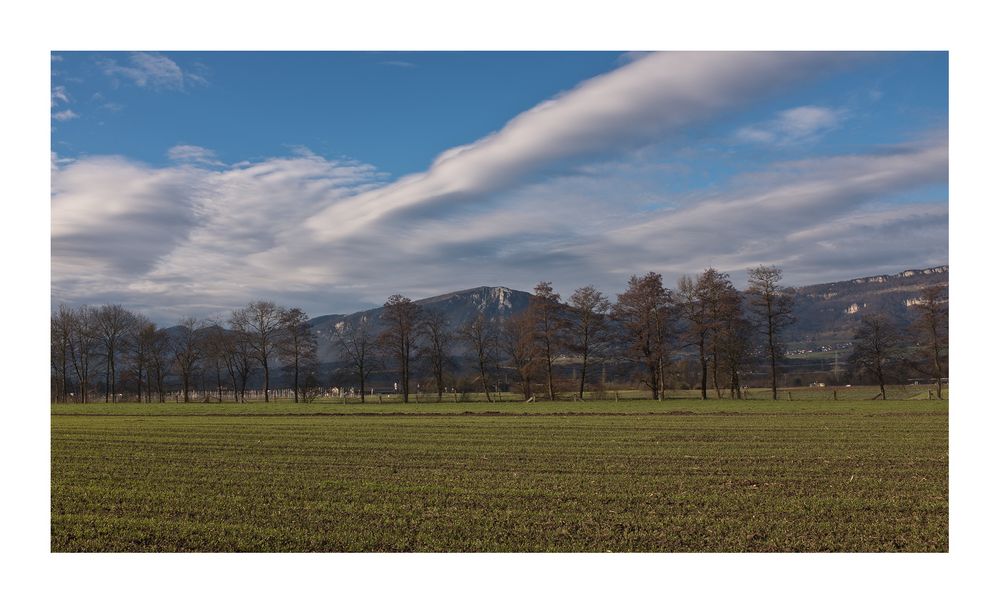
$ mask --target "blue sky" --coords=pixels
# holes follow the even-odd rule
[[[742,283],[746,267],[762,262],[783,266],[789,284],[811,283],[948,262],[947,201],[948,58],[946,53],[401,53],[155,53],[56,52],[52,62],[53,240],[53,303],[120,301],[168,322],[187,314],[211,315],[259,296],[301,306],[313,314],[351,311],[379,303],[394,291],[418,297],[485,284],[529,289],[538,280],[551,280],[565,295],[588,282],[617,294],[631,273],[658,270],[670,281],[713,265]]]

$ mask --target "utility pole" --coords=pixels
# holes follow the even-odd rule
[[[835,357],[833,371],[834,378],[835,382],[839,383],[839,377],[840,373],[839,364],[839,351],[835,349]]]

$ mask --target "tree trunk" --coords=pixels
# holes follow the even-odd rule
[[[940,357],[940,347],[935,339],[934,346],[934,352],[935,368],[937,392],[938,401],[943,399],[942,394],[943,372]]]
[[[481,362],[480,366],[481,370],[481,377],[484,390],[487,400],[487,402],[492,402],[489,391],[489,386],[484,367]]]
[[[720,385],[719,382],[718,369],[719,371],[718,362],[718,357],[717,353],[713,352],[712,357],[712,368],[713,386],[715,390],[717,395],[717,400],[722,398]]]
[[[774,327],[770,302],[768,305],[768,342],[770,361],[771,374],[772,396],[773,400],[777,400],[776,358],[776,349],[774,341]]]
[[[877,366],[877,375],[879,383],[881,397],[884,402],[886,399],[886,395],[884,382],[884,378],[881,365],[881,361]]]
[[[549,400],[555,401],[553,377],[550,346],[546,342],[546,355],[547,377],[547,385]]]
[[[665,400],[666,380],[663,355],[661,354],[658,359],[657,373],[658,391],[658,400]]]
[[[401,372],[402,382],[401,386],[403,397],[403,403],[407,403],[409,396],[409,350],[404,346],[401,351],[402,353]]]
[[[702,400],[707,400],[707,389],[708,367],[708,360],[705,355],[704,357],[703,346],[700,353],[701,371],[701,396]]]
[[[268,362],[265,356],[263,361],[264,377],[264,384],[265,402],[269,402],[269,369]]]
[[[440,360],[435,368],[435,376],[437,391],[437,401],[440,402],[442,401],[444,391],[443,380],[443,371],[440,365]]]

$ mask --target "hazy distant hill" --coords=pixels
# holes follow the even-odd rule
[[[925,269],[907,270],[894,275],[881,275],[858,278],[846,281],[806,286],[796,288],[795,313],[797,321],[789,330],[789,340],[797,340],[804,343],[812,342],[825,345],[849,340],[863,315],[870,312],[883,313],[904,324],[911,323],[915,314],[911,307],[919,297],[922,288],[935,284],[948,285],[948,265]]]
[[[847,347],[861,316],[868,312],[882,312],[905,324],[913,321],[914,313],[911,307],[919,297],[921,289],[932,284],[948,284],[948,266],[910,270],[893,275],[881,275],[795,288],[795,324],[789,328],[786,339],[791,343],[790,352],[824,351]],[[491,321],[498,321],[527,309],[532,294],[505,287],[483,286],[440,295],[415,301],[423,308],[442,313],[453,331],[482,311]],[[355,325],[366,316],[377,334],[385,327],[381,319],[382,307],[378,307],[346,315],[336,314],[317,316],[310,321],[318,340],[320,362],[335,363],[340,360],[333,334],[340,323]],[[178,335],[184,328],[177,326],[168,329],[172,335]],[[458,344],[456,352],[461,354],[465,346]]]
[[[455,330],[482,311],[489,320],[497,321],[525,310],[531,297],[529,293],[504,287],[495,287],[484,286],[453,292],[415,301],[422,308],[442,313],[452,330]],[[379,307],[346,315],[326,315],[314,318],[310,322],[317,337],[319,345],[319,357],[322,362],[331,362],[339,359],[334,338],[335,331],[340,324],[357,325],[363,317],[367,317],[376,332],[381,331],[384,325],[381,319],[382,308]]]

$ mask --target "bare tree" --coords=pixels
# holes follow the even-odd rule
[[[213,320],[202,332],[202,338],[204,354],[204,362],[214,375],[218,402],[223,402],[223,386],[225,379],[223,375],[224,371],[228,374],[227,377],[231,378],[233,374],[229,371],[229,345],[228,341],[230,334],[221,326],[217,320]]]
[[[288,370],[292,377],[294,400],[298,404],[304,381],[301,377],[314,376],[317,364],[317,344],[315,336],[310,327],[308,315],[299,308],[292,308],[282,313],[281,320],[282,336],[279,340],[278,350],[281,357],[287,365]]]
[[[368,320],[368,316],[362,315],[356,324],[341,323],[336,326],[334,336],[343,356],[347,360],[359,382],[361,394],[361,402],[365,403],[366,382],[369,376],[376,368],[375,347],[375,337]]]
[[[96,313],[92,307],[83,306],[75,311],[71,311],[70,321],[71,329],[69,341],[69,349],[71,362],[76,376],[80,394],[80,402],[88,402],[91,386],[91,380],[95,359],[100,343]]]
[[[701,395],[703,400],[707,399],[709,368],[711,364],[712,383],[718,398],[722,398],[719,378],[721,335],[721,328],[729,314],[736,311],[738,295],[727,274],[720,272],[713,268],[708,268],[695,280],[687,276],[680,277],[677,295],[679,312],[685,320],[688,345],[696,346],[701,370]]]
[[[147,372],[147,393],[155,387],[158,402],[163,403],[165,399],[165,381],[172,358],[171,343],[168,333],[162,329],[155,329],[147,335],[148,341],[150,371]]]
[[[948,300],[946,296],[946,285],[931,285],[923,289],[918,303],[910,307],[916,310],[918,316],[914,324],[918,337],[918,347],[930,369],[930,373],[935,380],[938,399],[942,399],[943,389],[943,380],[946,374],[946,367],[948,344]]]
[[[555,392],[553,372],[553,362],[563,345],[564,333],[566,325],[565,319],[561,315],[561,298],[559,294],[554,292],[550,282],[542,282],[536,284],[529,306],[534,321],[535,339],[538,350],[538,356],[545,373],[547,393],[549,400],[555,400]]]
[[[381,335],[379,339],[380,345],[395,362],[399,372],[399,379],[403,402],[408,402],[410,384],[411,366],[412,355],[416,348],[420,333],[419,326],[421,311],[420,307],[408,298],[398,294],[392,294],[384,304],[381,318],[387,324],[387,328]]]
[[[237,401],[246,402],[246,394],[247,384],[254,365],[254,356],[250,343],[251,335],[242,329],[243,325],[231,316],[229,324],[230,330],[220,332],[220,343],[223,348],[225,365],[235,392],[234,397]]]
[[[493,402],[489,391],[490,383],[490,371],[495,362],[495,352],[497,336],[495,326],[480,312],[461,327],[459,334],[469,345],[476,356],[483,389],[488,402]]]
[[[778,267],[761,265],[748,270],[748,303],[758,330],[766,339],[766,350],[769,362],[772,398],[777,401],[777,387],[778,361],[783,355],[782,331],[794,321],[792,292],[780,286],[782,272]]]
[[[71,361],[71,344],[76,323],[75,315],[72,309],[65,305],[61,305],[53,315],[50,324],[51,352],[51,359],[54,381],[53,396],[55,401],[64,402],[68,401],[69,383],[69,368]]]
[[[649,387],[654,399],[663,400],[665,387],[665,367],[667,363],[667,341],[669,322],[669,311],[671,292],[662,286],[662,277],[659,273],[650,272],[641,277],[633,275],[630,279],[627,290],[618,296],[611,313],[612,318],[621,323],[627,337],[625,356],[631,360],[644,366],[646,375],[642,381]]]
[[[116,369],[116,361],[121,353],[124,346],[124,342],[135,321],[135,316],[130,312],[120,305],[114,304],[100,306],[96,314],[98,335],[102,346],[105,359],[105,402],[116,399],[117,374]]]
[[[535,341],[535,319],[532,315],[532,309],[530,308],[514,316],[508,317],[501,326],[499,335],[501,346],[511,364],[525,401],[530,400],[533,395],[532,384],[539,365],[536,355],[538,348]]]
[[[424,345],[421,351],[421,355],[428,360],[436,389],[438,402],[442,399],[444,391],[444,381],[445,369],[448,362],[452,339],[446,317],[442,312],[431,309],[425,309],[419,327]]]
[[[686,345],[692,345],[697,347],[700,370],[701,396],[703,400],[707,398],[708,355],[708,338],[712,328],[708,308],[710,304],[704,276],[696,281],[686,274],[679,279],[677,293],[678,308],[686,326],[684,333]]]
[[[722,313],[715,344],[712,349],[718,354],[718,361],[728,378],[730,398],[742,399],[743,395],[740,374],[750,370],[754,360],[754,338],[753,327],[743,314],[743,297],[734,289],[725,295],[721,301],[726,310]]]
[[[854,335],[853,350],[849,361],[864,372],[869,372],[874,375],[880,387],[880,394],[882,401],[886,399],[885,385],[889,366],[894,362],[898,360],[901,354],[902,343],[899,332],[895,325],[884,316],[876,314],[862,317],[860,325]]]
[[[156,329],[155,324],[142,314],[135,314],[132,327],[128,335],[129,357],[135,372],[135,378],[137,389],[137,400],[142,403],[143,397],[143,388],[144,382],[148,382],[148,375],[150,368],[150,353],[149,348],[151,334],[155,333]]]
[[[269,361],[276,355],[278,342],[281,336],[281,320],[283,309],[272,301],[259,300],[252,302],[245,307],[233,312],[231,322],[239,326],[239,329],[248,335],[248,343],[257,361],[263,369],[264,381],[265,402],[269,402],[270,370]]]
[[[595,353],[601,350],[607,334],[607,314],[610,309],[610,303],[606,296],[592,285],[588,285],[577,289],[571,296],[569,302],[573,312],[570,328],[569,349],[581,358],[581,369],[579,387],[579,397],[583,399],[589,365]]]
[[[197,363],[204,355],[202,335],[199,331],[203,326],[199,320],[193,317],[188,317],[181,321],[177,335],[171,339],[171,347],[174,364],[181,379],[183,398],[184,402],[190,402],[190,393]]]

